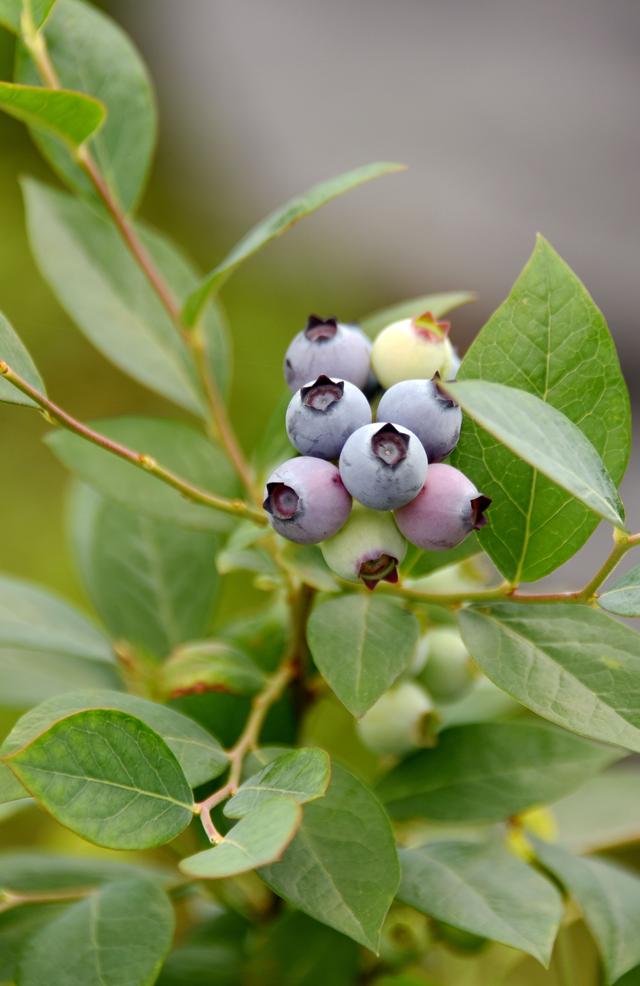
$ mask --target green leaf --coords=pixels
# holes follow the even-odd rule
[[[627,462],[630,444],[630,419],[628,395],[615,349],[605,321],[581,282],[544,239],[539,238],[535,250],[507,299],[481,331],[464,358],[457,380],[482,379],[526,390],[566,415],[589,438],[616,484],[621,480]],[[495,440],[470,420],[466,420],[453,462],[493,499],[490,524],[480,533],[480,543],[503,574],[512,581],[535,581],[556,568],[573,555],[589,537],[598,522],[593,513]],[[546,450],[552,445],[545,439]]]
[[[616,865],[596,858],[584,858],[576,857],[556,846],[535,840],[536,857],[558,878],[575,899],[583,913],[585,921],[595,940],[601,955],[606,975],[606,983],[612,983],[640,963],[640,939],[638,935],[638,928],[640,921],[640,878]]]
[[[17,35],[20,35],[22,13],[24,8],[24,0],[0,0],[0,23]],[[30,0],[30,11],[34,27],[38,29],[43,25],[57,0]]]
[[[216,846],[181,861],[179,867],[186,875],[202,879],[214,879],[233,876],[273,863],[280,858],[294,836],[302,819],[301,806],[291,799],[275,797],[262,801],[248,814],[232,828]]]
[[[160,684],[163,693],[171,697],[178,697],[185,694],[212,691],[220,691],[240,695],[255,695],[264,687],[266,680],[265,674],[248,655],[224,642],[214,640],[193,642],[178,649],[162,668]]]
[[[46,393],[44,384],[28,352],[6,318],[0,312],[0,360],[6,362],[10,367],[27,380],[31,385],[42,393]],[[31,407],[38,407],[33,401],[0,376],[0,402],[8,403]]]
[[[300,805],[324,796],[330,782],[331,768],[329,755],[321,749],[304,748],[285,753],[269,763],[260,771],[246,780],[240,787],[237,793],[225,805],[224,814],[231,818],[242,818],[266,800],[276,796],[288,797]]]
[[[263,942],[259,944],[252,958],[249,980],[253,985],[275,983],[281,986],[352,986],[358,979],[358,951],[354,942],[299,912],[293,911],[282,914],[265,930]]]
[[[105,106],[97,100],[78,92],[61,89],[53,90],[45,89],[40,86],[26,86],[4,82],[0,82],[0,108],[9,115],[27,124],[35,129],[51,133],[67,143],[73,148],[78,148],[103,124],[105,117]]]
[[[20,962],[18,980],[19,986],[39,986],[52,980],[52,972],[58,982],[70,986],[144,986],[155,982],[164,958],[171,946],[174,927],[173,909],[166,894],[155,883],[137,879],[131,879],[107,885],[91,896],[72,905],[33,937]]]
[[[28,800],[28,794],[20,783],[5,764],[0,763],[0,805],[9,804],[21,799]]]
[[[0,755],[7,756],[29,744],[56,722],[80,711],[107,709],[123,712],[140,720],[161,737],[176,757],[191,787],[197,787],[220,775],[228,767],[228,759],[217,740],[200,725],[188,717],[169,707],[129,694],[104,690],[75,691],[42,703],[20,718],[0,748]]]
[[[79,686],[118,687],[119,677],[109,641],[99,629],[74,608],[49,592],[27,582],[7,576],[0,576],[0,706],[20,709]]]
[[[558,831],[558,842],[575,852],[585,853],[608,848],[640,843],[640,768],[625,761],[621,766],[611,769],[589,781],[554,805],[554,815]]]
[[[207,628],[219,581],[214,559],[219,540],[214,533],[191,530],[135,512],[106,499],[89,487],[77,484],[70,503],[69,515],[76,556],[84,584],[97,611],[115,639],[127,641],[163,658],[181,642],[202,636]]]
[[[243,959],[236,949],[221,941],[207,942],[200,941],[183,945],[171,952],[164,964],[156,986],[243,986]]]
[[[405,169],[403,165],[381,162],[360,167],[315,185],[305,193],[292,199],[269,215],[249,231],[220,263],[203,279],[195,290],[189,294],[184,305],[183,316],[187,325],[192,326],[198,321],[208,298],[217,293],[225,282],[242,263],[284,232],[299,220],[312,213],[331,200],[372,179]]]
[[[583,735],[640,753],[640,635],[591,607],[568,604],[522,604],[498,603],[461,611],[460,628],[467,648],[485,673],[497,685],[540,716]]]
[[[188,501],[176,490],[128,462],[70,432],[59,430],[48,435],[45,441],[63,464],[87,483],[108,497],[132,509],[159,519],[199,530],[226,531],[233,522],[229,516],[213,509]],[[95,422],[91,425],[103,435],[140,453],[149,454],[163,466],[199,487],[226,496],[236,494],[236,481],[232,468],[221,451],[202,434],[189,426],[178,422],[162,419],[125,417]]]
[[[9,850],[0,852],[0,887],[11,892],[43,894],[62,890],[82,888],[90,890],[103,884],[137,876],[169,885],[174,879],[173,870],[165,870],[125,863],[113,858],[99,859],[78,856],[54,854],[39,850]]]
[[[405,559],[402,564],[402,577],[415,579],[424,577],[442,568],[457,564],[481,553],[476,534],[472,534],[454,548],[441,551],[422,550],[410,545]]]
[[[417,849],[399,850],[402,876],[398,898],[437,919],[476,935],[506,944],[531,954],[547,967],[563,911],[561,896],[551,883],[499,844],[486,845],[460,841],[434,843]]]
[[[324,797],[305,805],[303,821],[299,832],[279,863],[265,869],[261,874],[275,892],[308,915],[337,930],[374,951],[378,948],[381,928],[398,886],[399,872],[396,848],[389,820],[374,794],[341,766],[334,764],[330,786]]]
[[[0,982],[5,986],[12,986],[16,981],[18,965],[22,954],[28,947],[30,941],[38,930],[64,913],[64,905],[40,904],[27,907],[15,908],[0,914]]]
[[[93,345],[110,361],[134,379],[194,414],[204,415],[205,402],[191,355],[163,306],[111,221],[80,200],[29,178],[22,183],[30,245],[40,271],[66,311]],[[196,281],[196,274],[191,266],[169,241],[139,223],[136,230],[174,294],[181,295]],[[218,369],[218,381],[224,389],[228,376],[228,343],[219,311],[210,306],[206,318],[205,327]]]
[[[407,758],[381,780],[378,791],[391,816],[398,819],[422,817],[439,821],[494,822],[502,820],[527,808],[556,800],[621,756],[617,752],[585,741],[571,734],[540,723],[519,720],[510,722],[492,722],[456,726],[443,731],[435,748],[421,751]]]
[[[414,298],[380,309],[360,320],[360,327],[369,336],[373,338],[388,325],[396,321],[408,318],[414,318],[427,311],[431,312],[435,318],[439,319],[451,311],[476,300],[476,296],[473,292],[461,291],[451,291],[424,295]]]
[[[322,675],[340,700],[355,716],[361,716],[368,710],[406,668],[417,642],[419,631],[417,620],[413,615],[393,602],[370,595],[346,595],[322,602],[315,607],[308,622],[307,637],[312,656]]]
[[[500,384],[485,381],[467,380],[456,384],[447,383],[445,387],[471,419],[496,440],[537,470],[539,474],[555,483],[603,519],[616,526],[624,527],[624,512],[615,486],[595,448],[578,427],[565,415],[533,394]]]
[[[115,22],[91,5],[75,0],[58,0],[44,32],[53,66],[62,86],[68,89],[84,92],[105,104],[108,114],[106,124],[88,146],[115,196],[127,212],[134,208],[145,185],[155,145],[157,124],[153,92],[147,71],[131,41]],[[35,143],[56,172],[73,188],[95,203],[100,200],[90,181],[74,160],[63,143],[48,135],[33,133]],[[23,46],[18,47],[15,77],[18,82],[36,85],[41,81],[29,54]]]
[[[162,738],[141,721],[120,711],[88,710],[65,717],[18,750],[3,758],[28,790],[57,820],[87,840],[109,848],[126,849],[150,848],[170,841],[186,828],[193,816],[191,790],[176,758]]]
[[[640,565],[636,565],[609,589],[598,597],[598,603],[600,607],[609,612],[624,617],[640,617]]]

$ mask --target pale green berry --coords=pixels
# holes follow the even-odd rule
[[[377,336],[373,344],[371,356],[373,370],[383,387],[387,388],[401,381],[419,378],[431,378],[437,373],[446,378],[443,370],[452,368],[452,348],[447,339],[449,324],[445,322],[438,322],[429,312],[417,318],[401,320],[390,324]]]
[[[394,686],[379,699],[357,723],[357,729],[361,739],[366,746],[377,754],[400,756],[428,743],[434,732],[434,717],[432,701],[422,688],[414,682],[404,680]]]
[[[407,543],[398,530],[391,513],[370,510],[358,504],[354,508],[347,524],[335,535],[320,545],[325,562],[333,572],[345,580],[362,583],[372,590],[381,581],[398,582],[398,566],[406,555]]]
[[[429,630],[425,637],[428,653],[425,665],[419,676],[420,681],[436,701],[453,701],[461,697],[470,687],[474,679],[474,673],[472,661],[458,630],[453,627],[442,626]]]

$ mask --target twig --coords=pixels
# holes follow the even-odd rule
[[[228,499],[197,487],[158,463],[153,457],[133,450],[105,436],[77,420],[41,393],[18,374],[5,362],[0,359],[0,375],[10,382],[16,388],[29,397],[55,421],[67,429],[93,444],[139,468],[177,490],[186,498],[198,504],[240,517],[251,519],[254,523],[265,526],[267,522],[264,512],[238,499]]]

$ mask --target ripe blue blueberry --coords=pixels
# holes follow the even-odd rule
[[[345,580],[361,583],[373,590],[379,581],[398,582],[397,568],[405,556],[407,546],[395,523],[391,514],[374,512],[356,505],[345,527],[336,535],[321,545],[322,554],[329,568]]]
[[[273,527],[279,534],[292,541],[303,544],[314,544],[334,536],[346,522],[351,510],[351,498],[343,485],[337,467],[322,459],[305,456],[288,460],[277,468],[266,482],[264,506]]]
[[[370,369],[371,343],[360,329],[339,322],[334,318],[324,319],[314,315],[310,315],[305,329],[296,335],[287,349],[284,365],[286,382],[292,391],[296,391],[322,374],[347,381],[362,389],[366,386]]]
[[[337,459],[347,439],[355,430],[371,421],[371,408],[364,394],[350,382],[331,378],[321,374],[315,381],[302,387],[291,399],[286,414],[286,428],[289,439],[296,449],[304,455],[315,456],[325,459]]]
[[[392,323],[380,332],[374,341],[371,356],[373,370],[383,387],[387,388],[398,382],[419,377],[430,379],[439,371],[445,379],[453,360],[453,349],[446,336],[450,327],[449,322],[438,322],[429,311],[418,317],[403,319]]]
[[[391,423],[363,425],[347,439],[340,456],[339,468],[344,485],[354,497],[368,507],[378,510],[392,510],[406,504],[416,496],[424,483],[427,472],[428,459],[422,444],[411,431]]]
[[[430,463],[441,461],[451,452],[458,442],[462,420],[462,412],[458,405],[439,389],[437,379],[432,380],[416,379],[399,382],[384,393],[378,406],[376,418],[380,421],[391,421],[412,431],[422,442]]]
[[[448,464],[437,463],[430,466],[425,484],[413,501],[396,511],[396,520],[399,528],[409,541],[426,550],[445,550],[456,546],[473,530],[481,529],[487,522],[484,512],[492,501],[479,492],[472,482],[461,472]]]

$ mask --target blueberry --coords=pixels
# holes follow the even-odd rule
[[[304,386],[291,399],[286,414],[286,428],[289,439],[296,449],[304,455],[316,456],[325,459],[337,459],[350,434],[371,420],[371,408],[364,394],[350,382],[331,378],[321,374],[315,381]]]
[[[448,464],[437,463],[430,466],[425,484],[414,500],[396,512],[396,521],[404,536],[417,546],[427,550],[446,550],[457,545],[473,530],[481,529],[487,522],[484,512],[491,503],[489,498],[479,493],[473,483],[461,472]]]
[[[397,383],[384,393],[378,406],[377,419],[381,421],[390,421],[409,429],[418,437],[425,449],[430,463],[440,461],[450,453],[458,442],[462,420],[462,413],[458,405],[439,389],[437,380],[413,379]]]
[[[371,343],[360,329],[339,322],[334,318],[323,319],[314,315],[310,315],[305,329],[295,336],[286,353],[284,366],[286,382],[292,391],[296,391],[322,374],[348,381],[362,390],[367,383],[370,369]]]
[[[372,590],[380,581],[397,582],[398,578],[397,568],[406,554],[406,543],[396,526],[392,515],[369,511],[360,506],[355,506],[347,524],[339,533],[321,545],[322,554],[329,568],[345,580],[356,582],[360,581]]]
[[[353,496],[366,506],[378,510],[390,510],[401,506],[414,499],[424,483],[427,472],[428,459],[423,446],[414,434],[405,428],[388,422],[366,425],[360,428],[347,439],[340,456],[339,469],[345,486]]]
[[[387,388],[398,382],[418,377],[430,379],[438,372],[443,373],[451,363],[452,348],[447,338],[450,323],[438,322],[429,312],[417,318],[400,320],[391,324],[381,331],[374,341],[371,356],[373,370],[383,387]]]
[[[427,658],[426,663],[419,676],[419,680],[436,701],[450,702],[460,698],[470,687],[474,679],[473,665],[469,654],[458,631],[453,627],[441,626],[429,630],[424,638],[427,650]]]
[[[291,459],[282,464],[271,474],[266,484],[264,505],[274,529],[288,540],[303,544],[315,544],[335,535],[346,522],[351,510],[351,498],[343,485],[337,467],[322,459],[305,456]]]
[[[361,739],[366,746],[377,754],[401,756],[420,746],[424,745],[432,739],[435,725],[432,702],[429,697],[416,683],[409,681],[402,681],[384,694],[365,714],[357,723],[357,730]]]

